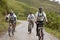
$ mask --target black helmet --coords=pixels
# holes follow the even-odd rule
[[[11,9],[10,15],[12,16],[13,15],[13,11]]]
[[[39,10],[42,10],[44,8],[40,7]]]
[[[44,8],[40,7],[39,10],[40,13],[42,13],[42,9]]]

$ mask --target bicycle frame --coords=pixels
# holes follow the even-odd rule
[[[9,23],[9,27],[8,30],[9,36],[11,36],[10,33],[11,31],[13,36],[14,34],[14,26],[13,28],[14,24],[13,23]]]
[[[33,23],[29,22],[28,27],[28,31],[31,33],[32,28],[32,24]]]

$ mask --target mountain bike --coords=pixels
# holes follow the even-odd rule
[[[38,38],[39,40],[43,40],[43,27],[38,27]]]
[[[42,24],[44,23],[40,22],[36,22],[37,25],[38,23],[38,30],[37,28],[38,32],[37,35],[39,40],[43,40],[43,25]]]
[[[15,27],[14,28],[15,23],[14,22],[10,22],[9,25],[8,30],[8,34],[10,38],[11,36],[11,32],[13,36],[14,35]]]
[[[28,28],[28,32],[31,33],[32,29],[32,21],[29,21]]]

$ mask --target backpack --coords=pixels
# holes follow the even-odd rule
[[[10,21],[14,21],[14,15],[10,15]]]
[[[44,17],[43,13],[38,13],[37,20],[38,21],[44,21]]]

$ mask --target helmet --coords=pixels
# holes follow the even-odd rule
[[[11,17],[13,15],[13,11],[11,9],[10,13]]]
[[[40,14],[41,13],[42,13],[43,8],[41,6],[39,9]]]
[[[32,12],[29,12],[30,15],[32,15]]]
[[[42,10],[44,8],[40,7],[39,10]]]

